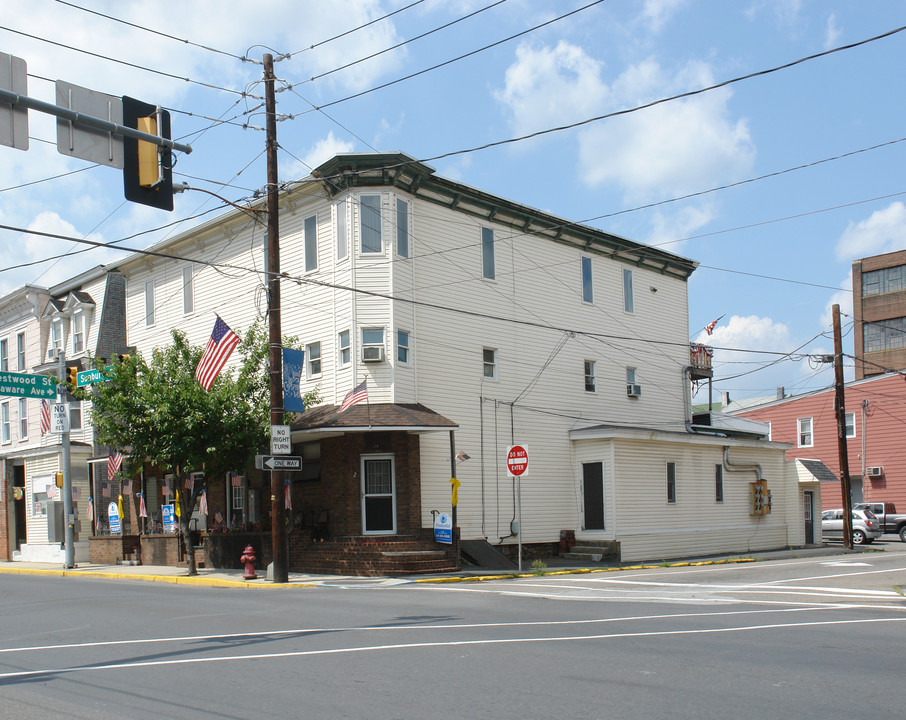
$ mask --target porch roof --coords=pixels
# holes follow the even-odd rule
[[[290,426],[293,433],[339,434],[347,432],[374,432],[399,431],[418,433],[451,430],[458,428],[457,424],[421,404],[394,404],[390,403],[370,404],[359,403],[340,414],[338,405],[320,405],[307,410]]]

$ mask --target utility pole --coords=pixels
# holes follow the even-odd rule
[[[280,289],[279,282],[279,216],[275,83],[273,55],[263,54],[265,89],[267,181],[268,283],[270,419],[271,426],[283,425],[282,343]],[[285,471],[270,470],[273,570],[273,583],[284,583],[288,581],[286,518],[283,489]]]
[[[61,433],[62,460],[63,488],[62,487],[64,515],[64,569],[70,569],[75,567],[74,538],[74,526],[75,520],[73,513],[70,444],[69,420],[67,416],[64,432]],[[61,402],[65,400],[67,392],[63,383],[66,376],[65,363],[65,351],[59,350],[59,379],[58,392]]]
[[[840,312],[839,304],[832,305],[833,321],[834,345],[835,395],[835,408],[838,436],[838,453],[839,459],[844,519],[843,527],[844,531],[844,546],[849,549],[853,548],[852,535],[852,505],[850,481],[848,466],[848,451],[846,439],[843,368],[842,359],[842,346]]]

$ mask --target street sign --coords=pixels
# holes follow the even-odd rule
[[[435,517],[434,527],[435,541],[439,543],[448,544],[452,544],[452,531],[453,527],[452,520],[452,515],[444,512],[439,512]]]
[[[76,376],[78,387],[88,386],[98,382],[103,382],[109,380],[102,370],[98,369],[79,371]],[[107,370],[112,369],[113,366],[108,366],[104,369]]]
[[[120,169],[124,167],[124,141],[122,136],[115,135],[110,131],[76,124],[70,120],[57,117],[57,146],[59,153]],[[61,80],[56,80],[56,105],[86,115],[94,116],[119,125],[123,124],[123,103],[122,98],[81,87]]]
[[[256,455],[256,468],[268,470],[290,470],[297,471],[302,469],[302,456],[272,456]]]
[[[520,445],[514,445],[508,449],[506,462],[508,476],[513,477],[526,477],[528,474],[529,458],[527,448]]]
[[[0,144],[22,150],[28,150],[28,117],[26,108],[17,104],[13,105],[7,102],[0,102]],[[0,53],[0,89],[19,95],[27,95],[27,68],[25,60],[5,53]]]
[[[50,413],[51,421],[50,432],[56,434],[70,432],[69,409],[69,405],[65,403],[57,403],[50,406]]]
[[[286,425],[271,425],[271,455],[289,455],[292,451],[290,426]]]
[[[57,379],[52,376],[10,372],[0,372],[0,396],[9,395],[24,397],[43,398],[55,398],[57,394]]]

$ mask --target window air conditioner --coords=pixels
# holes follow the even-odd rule
[[[866,472],[867,476],[872,477],[878,477],[882,475],[884,471],[883,467],[877,466],[872,467],[867,467]]]
[[[629,383],[627,386],[627,396],[632,397],[641,397],[641,387],[639,384],[635,384]]]
[[[362,351],[362,362],[382,362],[384,358],[384,350],[383,346],[375,345],[363,346]]]

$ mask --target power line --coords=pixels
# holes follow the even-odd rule
[[[413,78],[462,60],[518,38],[576,14],[601,3],[606,0],[596,0],[584,6],[523,31],[446,61],[360,92],[319,106],[325,108],[351,100]]]
[[[289,53],[275,58],[275,62],[290,59],[295,55],[318,47],[346,36],[377,23],[389,18],[424,2],[426,0],[415,0],[415,1],[403,7],[351,29],[302,49],[293,53]]]
[[[0,29],[35,40],[107,61],[112,62],[136,69],[212,89],[243,96],[249,96],[247,93],[180,76],[174,74],[103,55],[38,36],[1,25]],[[256,96],[250,96],[256,99],[262,99]]]
[[[186,39],[181,38],[147,27],[140,25],[94,10],[76,5],[66,0],[55,0],[61,4],[66,5],[75,9],[85,12],[146,32],[214,53],[224,55],[245,62],[260,64],[260,62],[244,56],[239,56],[232,53],[196,43]]]

